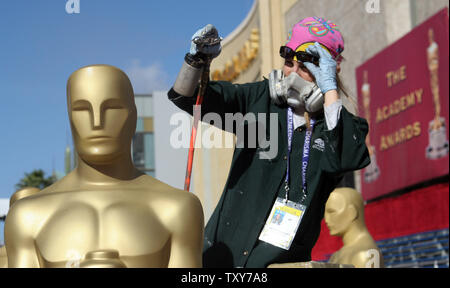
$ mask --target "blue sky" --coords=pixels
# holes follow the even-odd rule
[[[83,66],[93,64],[109,64],[119,67],[130,76],[136,93],[149,93],[170,88],[190,46],[190,38],[195,31],[209,23],[214,24],[223,38],[234,30],[245,17],[253,4],[253,0],[230,0],[226,1],[206,0],[181,1],[177,0],[152,1],[148,0],[80,0],[80,14],[66,14],[66,0],[12,1],[0,1],[0,94],[2,106],[0,117],[0,198],[9,198],[15,191],[14,186],[25,173],[37,169],[43,169],[49,176],[53,170],[64,171],[64,151],[71,138],[66,109],[66,82],[71,73]]]
[[[14,186],[25,173],[41,167],[50,174],[53,168],[64,171],[64,149],[70,141],[70,128],[67,118],[65,88],[67,79],[72,72],[85,65],[102,63],[116,66],[127,72],[132,80],[136,93],[149,93],[153,91],[170,88],[182,63],[184,55],[189,49],[190,38],[196,30],[209,23],[215,24],[223,38],[232,32],[245,17],[251,8],[253,0],[239,0],[217,1],[206,0],[192,1],[167,0],[163,1],[135,0],[80,0],[80,14],[67,14],[65,8],[66,0],[43,0],[39,1],[0,1],[0,90],[3,110],[0,114],[0,141],[1,165],[0,198],[8,198],[14,191]]]

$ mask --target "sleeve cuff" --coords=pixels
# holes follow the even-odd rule
[[[342,108],[342,102],[341,98],[330,105],[326,107],[324,107],[324,111],[326,123],[328,128],[328,130],[333,130],[336,126],[339,120]]]

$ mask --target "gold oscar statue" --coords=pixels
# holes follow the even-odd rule
[[[434,33],[433,29],[429,29],[428,33],[429,43],[430,44],[427,50],[428,67],[430,74],[430,84],[435,106],[435,118],[429,123],[429,145],[426,149],[426,157],[430,159],[437,159],[446,156],[449,152],[449,144],[447,139],[446,122],[445,118],[441,116],[440,94],[439,87],[439,47],[434,38]]]
[[[371,145],[370,138],[370,133],[368,133],[366,139],[366,145],[368,148],[371,161],[369,165],[364,169],[364,178],[365,182],[369,183],[374,181],[379,178],[380,172],[379,168],[376,160],[376,151],[375,146]],[[370,116],[371,118],[370,111],[370,85],[368,79],[368,71],[363,71],[363,84],[361,90],[362,94],[365,117],[370,126]]]
[[[17,191],[11,196],[9,206],[10,207],[16,202],[19,200],[35,194],[39,192],[41,190],[40,189],[33,187],[26,187]],[[2,246],[1,248],[0,246],[0,268],[7,268],[8,266],[8,261],[7,257],[6,246]]]
[[[381,252],[369,232],[365,224],[364,213],[364,202],[359,192],[351,188],[336,188],[330,195],[325,208],[325,221],[329,229],[330,235],[342,237],[343,247],[331,256],[329,263],[340,264],[350,264],[357,268],[379,268],[384,266]]]
[[[101,250],[97,251],[93,251],[86,254],[85,259],[80,265],[80,268],[126,268],[125,264],[119,259],[119,255],[118,251],[114,250]]]
[[[133,164],[130,149],[136,127],[137,115],[132,86],[126,74],[117,68],[106,65],[92,65],[77,70],[70,77],[67,84],[67,95],[68,111],[74,143],[78,156],[77,167],[65,177],[37,194],[17,202],[11,208],[7,216],[5,226],[5,238],[9,267],[201,267],[201,255],[203,236],[203,214],[200,202],[195,195],[169,186],[137,170]]]

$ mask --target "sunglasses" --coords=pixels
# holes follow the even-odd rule
[[[307,62],[315,64],[317,66],[319,66],[319,57],[302,51],[297,52],[290,48],[286,46],[281,46],[279,52],[281,57],[285,59],[293,59],[294,57],[295,56],[299,62]]]

